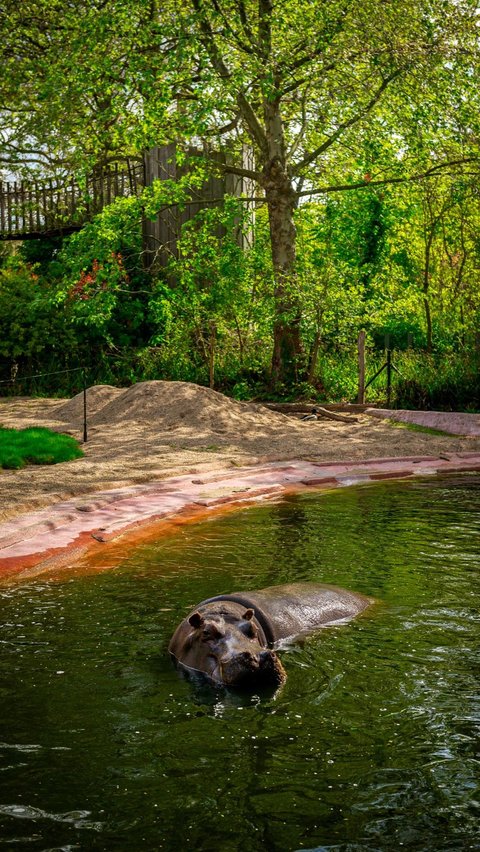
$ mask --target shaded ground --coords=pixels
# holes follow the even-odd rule
[[[174,474],[210,470],[288,459],[310,459],[318,461],[362,460],[370,458],[480,451],[480,438],[431,435],[396,427],[385,421],[364,414],[349,423],[327,421],[307,422],[270,411],[261,406],[236,402],[208,389],[186,383],[144,382],[124,391],[106,387],[89,389],[88,402],[90,427],[88,443],[84,446],[85,458],[58,466],[30,467],[20,471],[0,471],[0,522],[28,510],[48,506],[54,502],[94,491],[165,478]],[[48,426],[73,434],[81,440],[83,400],[77,397],[69,401],[24,398],[0,399],[0,425],[21,428],[32,425]]]

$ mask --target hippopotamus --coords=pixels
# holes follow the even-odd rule
[[[259,590],[219,595],[202,601],[178,626],[169,643],[169,650],[176,665],[187,674],[203,676],[212,684],[229,688],[251,688],[278,687],[286,680],[286,673],[276,653],[278,647],[326,626],[348,621],[366,609],[373,601],[368,597],[330,585],[304,582],[275,586]]]

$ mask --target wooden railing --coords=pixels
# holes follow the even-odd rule
[[[19,240],[70,232],[81,227],[117,197],[125,197],[138,194],[144,186],[145,178],[144,162],[128,162],[124,164],[114,164],[95,171],[82,186],[72,178],[31,182],[24,181],[0,182],[0,239]]]

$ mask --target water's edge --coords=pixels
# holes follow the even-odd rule
[[[127,535],[131,545],[135,546],[144,538],[160,534],[159,523],[168,534],[170,522],[179,518],[184,521],[197,520],[208,513],[312,488],[327,489],[383,480],[436,475],[480,470],[480,453],[447,454],[440,456],[414,456],[331,463],[296,460],[247,468],[223,470],[203,475],[188,474],[150,483],[95,493],[84,498],[61,502],[44,510],[20,516],[0,525],[0,577],[23,579],[68,566],[87,554],[105,553],[105,545]]]

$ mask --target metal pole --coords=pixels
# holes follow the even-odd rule
[[[86,383],[86,371],[84,367],[82,369],[83,391],[83,442],[86,443],[88,438],[87,431],[87,397],[86,392],[87,388]]]
[[[391,357],[391,351],[392,350],[388,349],[386,355],[387,359],[386,363],[387,381],[387,408],[390,408],[391,396],[391,374],[392,370]]]

